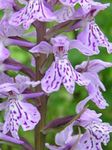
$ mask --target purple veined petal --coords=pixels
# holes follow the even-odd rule
[[[9,20],[12,14],[8,12],[4,13],[4,17],[3,15],[1,22],[0,20],[0,31],[3,32],[4,36],[5,37],[18,36],[22,36],[24,32],[24,30],[22,26],[16,27],[9,24]],[[7,40],[6,38],[5,40]]]
[[[19,106],[22,108],[21,113],[22,113],[22,117],[20,119],[20,124],[22,127],[24,131],[33,130],[40,120],[41,117],[39,112],[36,107],[29,103],[25,102],[19,102]]]
[[[110,62],[106,62],[99,59],[95,59],[93,60],[85,61],[80,64],[81,65],[76,65],[75,69],[76,67],[76,69],[80,68],[84,69],[85,67],[87,72],[93,72],[91,73],[95,72],[93,73],[98,73],[103,70],[109,67],[112,67],[112,63]]]
[[[49,54],[54,52],[53,51],[52,49],[53,49],[51,45],[47,42],[45,41],[40,42],[38,45],[37,45],[33,47],[33,48],[29,50],[31,53],[41,53],[49,55]]]
[[[6,135],[2,133],[0,133],[0,139],[5,141],[17,144],[24,144],[24,142],[20,140],[14,138],[10,136]]]
[[[56,18],[53,13],[45,4],[43,0],[39,1],[40,0],[30,0],[29,2],[24,8],[17,12],[13,14],[13,15],[10,21],[10,25],[11,24],[15,26],[19,26],[17,25],[23,24],[23,26],[26,30],[27,29],[30,27],[31,23],[33,23],[37,18],[40,21],[51,21],[56,20]]]
[[[81,86],[85,86],[89,85],[90,81],[89,79],[85,78],[85,76],[82,76],[84,75],[80,73],[75,70],[74,69],[75,75],[75,82]]]
[[[52,93],[50,92],[58,91],[60,87],[61,83],[63,84],[66,89],[69,93],[73,93],[75,88],[75,77],[74,70],[70,63],[67,59],[63,59],[61,60],[61,59],[55,62],[53,62],[53,63],[46,73],[44,77],[41,81],[41,85],[43,90],[47,93]]]
[[[71,94],[73,94],[73,93],[75,89],[75,77],[74,70],[70,62],[66,59],[61,61],[60,60],[59,69],[61,73],[63,78],[62,77],[62,82],[67,91]]]
[[[64,6],[59,10],[55,11],[55,14],[57,18],[57,22],[62,23],[60,22],[64,22],[70,20],[74,20],[74,17],[73,17],[75,13],[75,11],[73,7],[65,6]]]
[[[43,90],[47,93],[51,93],[55,91],[58,91],[60,87],[62,81],[62,77],[60,73],[59,67],[57,63],[53,62],[49,69],[46,71],[45,75],[41,81],[41,85]]]
[[[92,123],[86,127],[90,132],[90,133],[93,139],[94,137],[96,141],[100,143],[103,143],[104,145],[108,145],[107,144],[110,140],[109,132],[110,134],[112,131],[112,125],[111,127],[109,123],[94,122]]]
[[[5,48],[2,42],[0,42],[0,61],[2,62],[9,57],[10,53],[8,49]]]
[[[84,134],[80,140],[79,146],[80,144],[81,148],[80,150],[102,150],[101,145],[102,144],[97,141],[96,140],[92,135],[90,135],[89,131],[85,131],[87,132],[85,133]]]
[[[36,126],[40,119],[40,114],[37,109],[36,107],[29,103],[18,101],[17,100],[12,98],[13,99],[10,99],[9,109],[7,111],[5,117],[5,122],[3,128],[3,133],[6,134],[10,131],[11,133],[14,138],[19,139],[18,133],[19,127],[19,126],[23,126],[22,127],[24,131],[31,130]]]
[[[79,33],[78,37],[77,35],[77,40],[81,42],[85,47],[88,47],[88,49],[91,49],[93,55],[94,54],[98,54],[99,53],[97,37],[97,33],[95,32],[94,31],[93,24],[92,26],[92,21],[87,23],[86,27],[84,27],[83,31]]]
[[[83,54],[89,56],[95,55],[99,53],[99,51],[97,47],[96,46],[95,44],[94,46],[95,50],[94,50],[86,44],[84,44],[86,43],[82,41],[87,40],[85,39],[84,39],[84,36],[85,36],[85,38],[87,37],[88,36],[83,35],[80,33],[81,37],[83,37],[83,39],[84,40],[78,40],[80,39],[75,40],[71,40],[70,43],[70,49],[76,48],[77,49]],[[84,32],[87,34],[88,32],[89,31]]]
[[[112,48],[111,44],[112,45],[108,40],[107,38],[100,29],[97,25],[93,19],[92,21],[88,22],[87,25],[79,35],[78,34],[77,40],[81,41],[82,43],[90,48],[97,53],[99,53],[98,45],[99,46],[108,48],[107,49],[107,51],[111,53],[111,46]]]
[[[100,88],[95,87],[95,86],[90,84],[87,88],[87,89],[92,101],[101,109],[105,109],[108,105],[109,106],[105,99],[104,99],[102,94],[99,89]]]

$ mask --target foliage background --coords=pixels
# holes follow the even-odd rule
[[[74,95],[71,95],[66,92],[64,88],[61,88],[61,90],[50,95],[49,101],[48,103],[47,122],[59,117],[63,117],[67,115],[73,115],[75,112],[75,107],[78,102],[83,99],[87,96],[87,94],[84,88],[85,87],[82,87],[76,86],[76,91],[75,89]],[[89,108],[94,109],[99,113],[101,112],[103,114],[102,117],[103,121],[109,122],[112,126],[112,68],[108,68],[100,73],[100,77],[104,84],[107,90],[107,91],[103,93],[104,96],[110,106],[105,110],[101,110],[96,107],[91,101],[89,104]],[[109,39],[112,43],[112,0],[99,0],[100,2],[105,3],[110,2],[111,6],[105,10],[99,13],[97,17],[96,16],[96,21],[99,26],[101,29]],[[29,66],[30,64],[29,58],[30,59],[31,59],[30,55],[26,52],[18,47],[14,46],[10,47],[9,47],[11,51],[11,56],[17,60]],[[83,56],[81,53],[74,49],[69,52],[69,58],[73,66],[80,63],[85,60],[87,60],[87,57]],[[105,48],[101,48],[101,50],[100,54],[96,56],[92,56],[90,59],[98,58],[103,60],[112,62],[112,54],[108,54]],[[22,150],[21,146],[13,145],[12,145],[8,143],[4,143],[0,140],[0,148],[3,150]],[[21,136],[26,138],[29,142],[33,144],[34,140],[33,131],[25,132],[23,132],[21,128],[20,130],[20,134]],[[52,143],[54,142],[55,131],[50,131],[50,132],[47,136],[47,142]],[[112,148],[112,137],[111,140],[109,144],[105,147],[104,146],[104,150],[111,150]],[[4,113],[0,112],[0,121],[3,121],[3,114]],[[74,34],[75,33],[69,33],[68,35],[73,38]],[[10,72],[11,75],[14,75],[14,72]],[[36,39],[34,39],[28,38],[33,41]]]

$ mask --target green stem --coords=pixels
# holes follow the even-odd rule
[[[44,150],[45,148],[45,135],[41,132],[45,126],[46,124],[46,117],[47,107],[47,103],[48,97],[44,95],[43,97],[42,95],[40,99],[39,97],[36,104],[39,111],[41,115],[41,119],[39,123],[35,129],[35,150]],[[40,41],[44,40],[44,38],[46,31],[45,23],[43,23],[38,21],[37,20],[34,24],[36,28],[37,34],[37,43],[42,42]],[[37,56],[35,56],[36,66],[36,80],[41,80],[43,76],[40,71],[40,70],[45,59],[45,55],[40,54]],[[36,92],[40,92],[41,91],[41,87],[38,86],[36,89]]]

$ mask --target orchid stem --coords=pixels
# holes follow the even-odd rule
[[[39,110],[41,115],[41,119],[39,123],[35,129],[35,150],[44,150],[45,148],[45,135],[41,132],[44,127],[45,127],[46,123],[46,119],[47,105],[47,99],[48,99],[46,95],[42,95],[44,96],[39,97],[37,102],[36,103],[37,107]],[[37,21],[34,23],[37,33],[38,37],[37,39],[37,43],[42,42],[40,41],[44,40],[44,38],[46,31],[45,23],[44,23]],[[45,59],[45,56],[40,54],[38,54],[40,55],[35,57],[36,65],[36,80],[41,80],[43,76],[40,71],[40,70]],[[41,86],[39,86],[36,88],[36,92],[39,92],[41,90]]]

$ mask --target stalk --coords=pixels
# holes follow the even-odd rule
[[[44,150],[45,148],[45,136],[42,132],[42,131],[46,124],[46,117],[47,107],[47,103],[48,97],[45,95],[44,95],[39,98],[38,99],[36,103],[36,105],[39,110],[41,115],[41,119],[38,125],[36,126],[35,131],[35,150]],[[37,43],[42,42],[40,41],[44,40],[44,37],[46,33],[46,30],[45,23],[44,23],[37,21],[36,20],[35,25],[37,33]],[[39,54],[39,55],[35,57],[36,65],[36,80],[41,80],[43,76],[40,71],[40,69],[42,65],[45,60],[45,55],[43,55]],[[39,86],[36,88],[36,92],[40,92],[41,90],[41,86]]]

